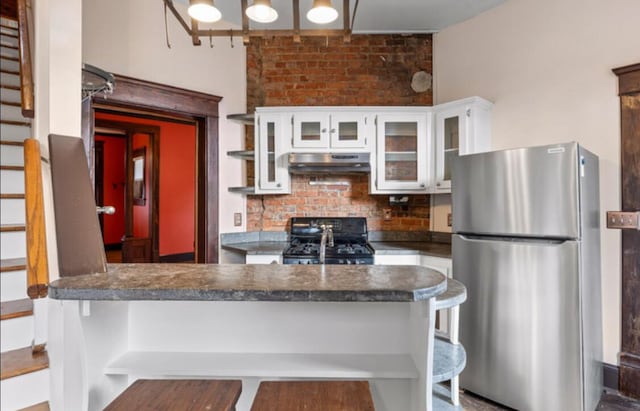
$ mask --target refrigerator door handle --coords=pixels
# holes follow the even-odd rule
[[[562,244],[568,241],[576,241],[572,239],[558,239],[526,238],[511,237],[497,236],[477,235],[471,234],[460,234],[459,232],[458,236],[462,239],[469,241],[488,241],[505,242],[516,243],[520,242],[525,243],[552,244],[557,245]]]

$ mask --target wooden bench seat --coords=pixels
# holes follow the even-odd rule
[[[202,379],[190,380],[146,380],[142,379],[136,381],[106,407],[104,411],[161,411],[165,410],[202,411],[234,411],[241,392],[241,380],[206,380]]]
[[[368,381],[264,381],[260,384],[250,411],[373,411],[374,407]]]

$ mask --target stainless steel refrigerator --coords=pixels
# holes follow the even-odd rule
[[[469,297],[460,310],[460,339],[467,353],[467,364],[460,378],[460,387],[518,410],[561,411],[594,410],[602,390],[601,358],[602,354],[598,158],[575,142],[546,146],[498,151],[462,156],[454,160],[452,173],[453,252],[453,277],[466,285]]]

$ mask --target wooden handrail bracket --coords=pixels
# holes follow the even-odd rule
[[[27,254],[26,268],[27,274],[27,295],[33,299],[47,296],[49,279],[44,210],[41,158],[39,142],[35,139],[26,139],[24,143],[25,189],[26,232]]]

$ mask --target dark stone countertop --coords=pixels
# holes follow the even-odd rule
[[[252,255],[265,255],[282,254],[288,245],[289,243],[285,241],[252,241],[248,242],[225,244],[221,245],[222,249],[235,252]]]
[[[333,265],[274,265],[208,264],[110,264],[107,273],[82,275],[62,278],[52,282],[49,287],[49,298],[61,300],[169,300],[202,301],[290,301],[362,302],[383,301],[409,302],[428,299],[446,291],[446,277],[436,271],[419,266]]]
[[[376,254],[414,254],[416,253],[424,255],[451,259],[451,243],[446,243],[423,241],[371,241],[370,243],[374,249]]]

